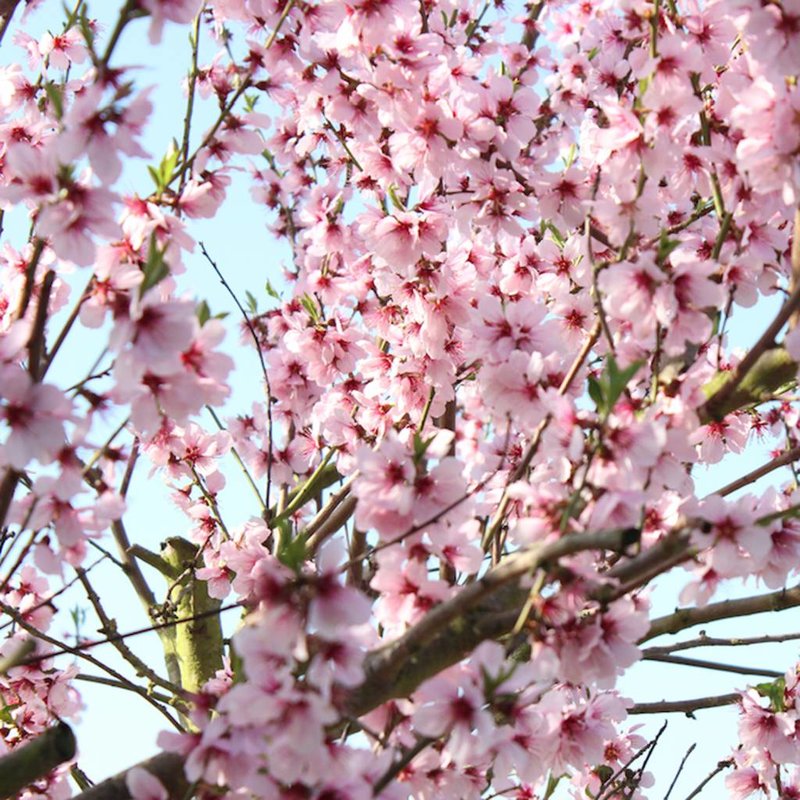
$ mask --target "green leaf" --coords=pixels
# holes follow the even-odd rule
[[[565,244],[565,239],[562,233],[555,226],[552,222],[543,222],[542,226],[543,230],[542,232],[549,231],[559,248],[563,248]]]
[[[173,139],[167,152],[162,159],[158,167],[148,166],[148,171],[155,184],[157,192],[161,193],[166,190],[168,186],[178,162],[180,155],[177,142]]]
[[[253,315],[258,313],[258,304],[256,298],[249,290],[245,290],[245,298],[248,312]]]
[[[0,710],[0,720],[10,726],[14,727],[14,718],[11,712],[20,706],[20,703],[16,703],[3,706]]]
[[[590,397],[594,402],[598,413],[604,416],[607,412],[603,388],[595,377],[590,376],[588,379],[588,389]]]
[[[297,573],[301,568],[306,558],[306,537],[302,535],[291,537],[291,523],[287,520],[277,520],[277,526],[281,529],[280,544],[277,555],[280,562]]]
[[[275,289],[269,280],[267,280],[265,286],[265,290],[269,296],[277,300],[281,300],[281,297],[277,290]]]
[[[656,256],[656,262],[660,267],[665,263],[672,251],[678,247],[680,243],[680,240],[671,238],[667,235],[666,231],[662,231],[659,240]]]
[[[549,800],[553,795],[563,775],[556,777],[551,773],[550,773],[544,795],[543,796],[543,800]]]
[[[414,432],[413,445],[414,452],[413,457],[415,463],[419,463],[423,459],[428,448],[437,435],[435,434],[424,439],[419,432]]]
[[[390,184],[388,188],[387,192],[393,204],[397,209],[401,211],[405,211],[405,206],[402,202],[397,194],[397,188],[394,184]]]
[[[595,403],[597,410],[601,417],[606,418],[611,412],[630,381],[643,364],[643,360],[637,361],[620,370],[613,356],[609,354],[606,360],[606,367],[598,380],[590,376],[588,380],[588,389],[590,396]]]
[[[643,364],[641,360],[634,362],[622,370],[619,369],[614,358],[608,355],[608,371],[609,381],[608,386],[609,392],[607,398],[608,399],[609,411],[613,409],[617,401],[624,391],[630,381]]]
[[[754,687],[760,696],[770,699],[770,709],[774,712],[778,713],[786,710],[785,703],[785,677],[780,677],[772,681],[758,684]]]
[[[169,269],[165,261],[166,246],[163,250],[157,246],[155,231],[151,236],[147,262],[144,267],[144,279],[140,287],[140,296],[143,296],[151,288],[155,286],[169,275]]]
[[[198,303],[196,310],[196,314],[201,328],[211,317],[211,313],[207,301],[203,300]]]
[[[306,292],[300,300],[301,304],[309,314],[312,320],[316,322],[320,319],[320,314],[319,309],[313,297]]]
[[[47,81],[44,85],[45,92],[53,108],[56,119],[60,120],[63,115],[63,104],[62,87],[54,82],[52,81]]]

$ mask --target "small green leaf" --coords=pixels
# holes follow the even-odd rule
[[[309,314],[314,322],[320,320],[320,314],[319,309],[313,297],[306,292],[300,300],[301,304]]]
[[[425,438],[422,437],[419,432],[414,432],[413,445],[414,452],[413,456],[415,463],[421,462],[425,455],[428,448],[436,437],[436,434]]]
[[[52,81],[47,81],[44,85],[45,92],[52,106],[55,117],[59,120],[63,117],[63,104],[62,87],[54,82]]]
[[[0,720],[10,726],[15,726],[14,718],[11,712],[22,704],[17,703],[3,706],[0,710]]]
[[[785,677],[780,677],[772,681],[758,684],[754,687],[760,696],[770,699],[770,709],[774,712],[778,713],[786,710],[785,703]]]
[[[203,300],[198,303],[196,310],[196,313],[200,326],[204,326],[211,317],[210,309],[207,301]]]
[[[620,370],[614,358],[609,355],[607,360],[608,390],[607,399],[609,412],[613,409],[617,401],[624,391],[631,379],[641,367],[644,362],[640,360],[632,363],[624,369]]]
[[[387,192],[393,204],[397,209],[401,211],[405,211],[405,205],[401,201],[397,193],[397,188],[394,184],[390,184],[388,188]]]
[[[671,252],[679,246],[680,240],[670,238],[666,232],[662,230],[659,240],[656,256],[656,262],[660,267],[665,263]]]
[[[291,537],[291,526],[288,520],[284,520],[277,523],[282,532],[281,539],[281,545],[278,551],[277,556],[280,562],[294,571],[298,572],[305,561],[306,557],[306,537],[301,535]]]
[[[603,416],[607,413],[606,404],[602,385],[594,377],[590,376],[588,379],[588,389],[590,397],[594,402],[598,413]]]
[[[180,155],[177,142],[173,140],[167,152],[162,159],[158,167],[148,166],[148,171],[155,184],[157,192],[160,193],[166,190],[168,186],[178,162]]]
[[[144,276],[143,282],[140,286],[140,296],[143,296],[151,288],[155,286],[170,274],[169,269],[165,261],[166,246],[163,250],[157,246],[155,231],[151,236],[147,262],[143,270]]]
[[[542,227],[542,232],[549,231],[559,248],[563,248],[565,244],[565,239],[561,232],[555,226],[553,223],[548,221],[549,222],[543,222]]]
[[[257,301],[255,297],[250,291],[246,290],[245,293],[245,298],[248,312],[253,315],[258,314],[258,305]]]
[[[268,295],[276,300],[280,300],[281,296],[273,286],[269,280],[267,280],[265,286],[265,290]]]

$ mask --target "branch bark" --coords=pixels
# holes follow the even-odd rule
[[[182,800],[190,796],[190,785],[184,776],[184,758],[178,754],[169,752],[163,752],[137,765],[156,777],[166,789],[171,800]],[[97,784],[78,796],[83,800],[130,800],[131,796],[126,783],[128,769],[110,778]]]
[[[3,800],[13,797],[23,789],[39,779],[44,777],[59,765],[74,758],[76,750],[76,742],[72,730],[66,723],[60,722],[25,745],[19,746],[0,759],[0,796]]]
[[[628,714],[648,714],[681,713],[690,714],[697,710],[724,706],[736,703],[740,697],[740,693],[729,693],[722,695],[676,701],[662,701],[646,703],[637,703],[628,710]]]
[[[789,589],[779,590],[769,594],[752,596],[745,598],[724,601],[697,608],[697,607],[678,609],[671,614],[653,620],[649,632],[638,642],[640,644],[667,633],[674,633],[699,624],[730,618],[782,610],[800,605],[800,586]]]

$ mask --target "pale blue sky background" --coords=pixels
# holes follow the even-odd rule
[[[156,752],[155,735],[165,726],[164,719],[138,697],[116,690],[80,683],[87,707],[83,722],[77,727],[81,767],[96,781]],[[203,241],[241,298],[247,288],[266,303],[262,290],[266,278],[280,285],[280,262],[287,252],[270,238],[265,228],[266,214],[250,202],[246,179],[239,175],[229,201],[216,218],[190,224],[192,234]],[[162,44],[154,50],[146,41],[147,20],[137,20],[125,32],[113,63],[137,66],[136,84],[156,86],[152,97],[157,110],[144,141],[157,163],[173,136],[179,136],[184,104],[180,82],[188,64],[188,29],[167,24]],[[682,798],[726,755],[735,739],[735,713],[731,708],[698,712],[696,721],[670,714],[669,726],[650,764],[658,784],[647,796],[662,798],[688,745],[698,743],[671,797]],[[641,702],[728,692],[749,682],[743,677],[671,665],[644,663],[635,666],[619,685],[622,693]],[[141,460],[129,494],[133,502],[125,518],[131,537],[155,549],[165,537],[186,531],[187,522],[147,473],[147,461]],[[104,566],[92,574],[123,632],[147,623],[128,585],[114,568]],[[199,252],[185,258],[189,273],[180,280],[181,286],[210,303],[213,311],[231,310],[230,323],[238,330],[238,313]],[[239,344],[237,334],[231,334],[226,345],[238,363],[231,413],[248,410],[250,399],[258,396],[259,365],[252,349]],[[747,650],[697,651],[697,657],[783,670],[797,659],[796,643]],[[796,610],[707,627],[715,635],[748,635],[800,629]],[[69,343],[53,373],[54,381],[71,381],[99,352],[98,334],[82,334]],[[766,460],[764,449],[750,448],[747,453],[696,477],[704,494]],[[236,525],[256,513],[248,490],[231,469],[231,484],[221,500],[228,524]],[[736,324],[730,329],[735,343],[746,347],[765,326],[776,303],[770,302],[744,313],[737,309]],[[671,610],[686,579],[681,572],[660,582],[654,598],[656,616]],[[143,162],[128,164],[118,186],[123,193],[147,193],[152,186]],[[59,3],[50,2],[34,15],[27,30],[35,36],[48,26],[60,27]],[[134,650],[161,669],[162,659],[156,636],[145,636],[129,641]],[[90,2],[91,13],[110,25],[119,3]],[[23,58],[11,43],[12,28],[2,46],[3,63]],[[94,652],[116,667],[120,664],[112,647],[106,646]],[[19,217],[6,225],[12,244],[21,245],[14,233],[25,227]],[[633,722],[644,722],[644,735],[653,735],[663,720],[638,718]],[[705,797],[724,797],[721,778],[706,791]],[[59,602],[61,610],[86,601],[77,592],[70,601]],[[199,62],[207,63],[214,53],[205,42]],[[157,593],[163,588],[160,576],[152,575],[152,584]],[[68,615],[63,615],[58,632],[69,630]],[[763,481],[788,479],[788,469]],[[194,129],[201,136],[204,125],[199,114]],[[714,600],[736,593],[734,586]],[[681,639],[697,635],[694,630],[681,635]],[[95,635],[90,624],[84,633]]]

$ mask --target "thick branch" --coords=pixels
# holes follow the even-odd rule
[[[653,620],[649,632],[640,640],[639,644],[668,633],[675,633],[693,626],[722,619],[735,618],[772,611],[782,610],[800,605],[800,586],[767,594],[732,600],[728,600],[700,607],[678,609],[673,613]]]
[[[175,753],[163,752],[137,765],[141,767],[156,777],[167,790],[169,798],[176,800],[182,800],[190,795],[190,786],[184,775],[183,764],[183,757]],[[79,796],[83,800],[130,800],[131,795],[126,784],[127,769],[126,770],[94,786]]]
[[[705,389],[708,399],[697,411],[702,424],[706,424],[714,420],[719,420],[738,410],[773,398],[776,392],[796,378],[798,366],[783,347],[774,346],[774,340],[789,315],[800,309],[800,291],[787,301],[770,327],[732,372],[719,372]]]
[[[39,779],[44,777],[59,765],[73,758],[76,751],[76,742],[72,730],[66,723],[60,722],[30,742],[16,748],[0,759],[0,796],[3,800],[13,797],[27,786]]]
[[[513,626],[526,593],[518,589],[518,580],[564,556],[585,550],[623,550],[628,543],[629,532],[625,529],[572,534],[549,544],[512,554],[478,580],[464,588],[451,599],[435,607],[416,625],[396,640],[370,653],[365,662],[365,682],[350,695],[346,704],[349,712],[357,716],[391,698],[406,696],[424,680],[461,659],[483,640],[509,632]],[[486,601],[505,588],[499,605]]]

